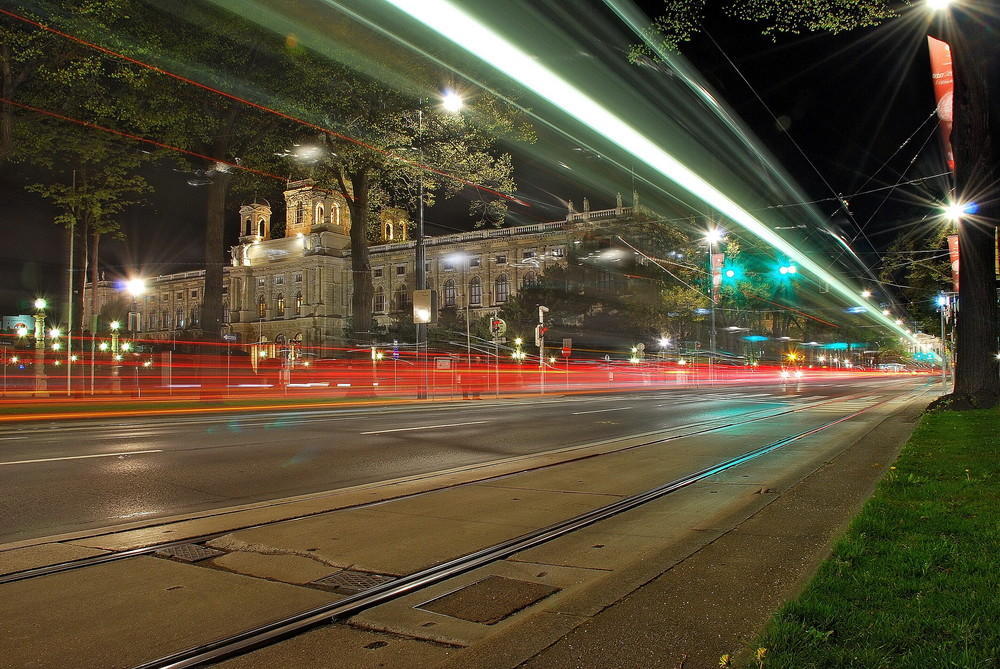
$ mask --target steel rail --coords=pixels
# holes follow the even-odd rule
[[[704,469],[571,518],[453,559],[333,602],[210,642],[202,644],[138,665],[133,669],[183,669],[204,665],[282,640],[310,628],[354,615],[364,610],[419,590],[479,567],[505,558],[637,507],[807,437],[859,416],[909,393],[902,393],[791,436],[785,437]]]

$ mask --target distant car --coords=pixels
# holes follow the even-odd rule
[[[800,380],[803,376],[803,371],[798,368],[783,368],[780,372],[780,377],[783,381],[794,380]]]

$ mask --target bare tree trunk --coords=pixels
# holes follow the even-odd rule
[[[364,345],[372,341],[372,314],[374,291],[369,255],[367,230],[368,226],[368,202],[370,183],[370,176],[366,169],[352,175],[351,182],[354,198],[347,201],[352,217],[350,234],[351,240],[352,268],[352,313],[353,335],[357,344]]]
[[[225,252],[224,244],[226,196],[231,179],[231,174],[219,173],[213,176],[213,183],[209,185],[206,210],[205,277],[202,295],[200,326],[205,342],[217,342],[221,341],[222,317],[222,297],[224,278]]]
[[[950,39],[954,68],[954,122],[951,140],[955,157],[956,196],[960,202],[976,202],[978,212],[964,218],[959,225],[960,261],[959,311],[954,393],[947,398],[950,408],[994,408],[1000,401],[1000,370],[997,359],[998,341],[995,232],[1000,215],[998,160],[1000,156],[1000,53],[995,38],[995,25],[984,25],[979,16],[975,20],[956,11],[956,34]]]

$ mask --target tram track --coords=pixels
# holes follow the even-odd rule
[[[424,589],[469,571],[506,558],[638,507],[808,437],[860,416],[915,391],[882,399],[860,409],[761,446],[673,480],[592,510],[376,586],[339,600],[207,643],[202,644],[137,665],[134,669],[181,669],[209,664],[278,642],[319,625],[347,619],[371,608]],[[694,432],[683,436],[692,436],[733,427],[729,424]],[[680,437],[669,437],[631,447],[635,448],[671,440]],[[782,414],[803,410],[798,408],[782,412]]]
[[[142,669],[198,666],[271,644],[321,624],[349,618],[362,611],[429,587],[458,575],[545,543],[682,489],[704,479],[860,416],[888,403],[922,392],[927,388],[910,388],[900,392],[896,389],[857,393],[845,397],[809,402],[781,408],[768,407],[745,413],[732,420],[707,420],[648,433],[637,443],[598,454],[588,454],[540,467],[546,468],[691,437],[700,437],[732,428],[817,409],[820,418],[838,405],[844,405],[846,410],[843,414],[714,464],[584,513],[403,576],[348,597],[205,643],[135,665]],[[0,578],[0,585],[152,554],[169,547],[205,542],[234,532],[231,528],[224,531],[78,560],[18,572]],[[316,513],[320,515],[380,505],[390,500],[383,499],[372,503]],[[434,493],[441,488],[389,498],[393,501]],[[511,474],[480,478],[475,483],[504,478]],[[867,403],[863,408],[853,408],[861,401]],[[294,520],[275,520],[271,525]]]
[[[864,392],[841,397],[810,402],[802,406],[791,406],[780,409],[764,408],[740,414],[738,420],[716,419],[706,420],[660,430],[632,435],[644,441],[603,453],[642,448],[656,444],[707,434],[822,407],[854,401],[880,394],[880,392]],[[190,544],[201,544],[231,533],[233,528],[226,530],[114,552],[108,554],[76,559],[0,575],[0,586],[6,584],[142,556],[154,555],[159,551]],[[336,513],[349,509],[363,509],[385,503],[386,498],[374,502],[317,512],[313,516]],[[433,489],[390,498],[395,500],[430,494],[437,490]],[[296,516],[288,519],[272,521],[269,525],[296,521],[303,516]],[[492,477],[456,485],[468,485],[507,476],[503,474],[496,477]],[[560,449],[566,452],[588,448],[594,444],[587,444],[576,448]],[[170,520],[162,520],[158,522],[151,522],[147,527],[168,524]],[[117,532],[94,533],[93,537],[106,536]],[[469,470],[485,467],[488,463],[468,467]],[[553,466],[571,462],[577,458],[569,458]],[[587,454],[583,458],[598,457]]]

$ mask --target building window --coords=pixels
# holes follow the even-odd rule
[[[402,276],[406,274],[406,266],[404,265],[400,265],[396,266],[396,275],[398,276]]]
[[[266,278],[264,277],[258,277],[257,282],[258,287],[264,287],[266,284]]]
[[[394,297],[395,307],[396,311],[406,311],[409,305],[409,293],[405,285],[401,285],[396,289]]]
[[[176,328],[182,328],[185,326],[184,311],[184,307],[178,307],[176,311]]]
[[[382,278],[384,273],[383,268],[381,267],[376,267],[372,269],[373,274],[373,278]]]
[[[258,236],[263,237],[265,236],[265,221],[262,217],[258,222]]]
[[[183,291],[178,291],[176,294],[176,299],[181,300],[183,299]]]
[[[171,327],[170,318],[170,313],[165,310],[161,314],[161,322],[163,329],[168,329]]]
[[[394,230],[392,222],[388,221],[385,225],[384,230],[384,239],[387,241],[392,241],[394,238]]]
[[[497,254],[495,260],[497,265],[503,265],[507,264],[508,258],[507,254]]]
[[[266,300],[264,296],[260,296],[258,299],[257,310],[259,320],[266,318],[266,313],[267,307]]]
[[[297,228],[303,225],[304,219],[304,208],[301,202],[297,204],[295,211],[295,224]]]
[[[557,247],[552,249],[552,253],[553,257],[562,258],[560,257],[565,257],[566,253],[565,247]]]
[[[191,290],[191,298],[197,298],[198,296],[198,291],[196,290]]]
[[[244,231],[244,236],[250,236],[253,232],[252,223],[252,219],[248,218],[245,220]]]
[[[200,324],[200,313],[199,306],[196,305],[191,308],[190,315],[190,324],[193,326]]]
[[[538,285],[538,281],[536,273],[533,271],[528,271],[524,276],[522,280],[522,287],[528,288],[529,287],[533,287]]]
[[[294,282],[297,283],[301,283],[303,280],[303,273],[301,272],[296,272],[294,275]]]
[[[223,310],[222,321],[224,323],[230,323],[230,310],[228,301],[224,301],[222,305]]]
[[[501,274],[495,281],[495,303],[505,303],[509,298],[509,282],[506,274]]]
[[[283,285],[284,281],[284,277],[282,276],[275,276],[274,281],[275,286],[279,286]]]
[[[471,256],[468,260],[468,264],[469,268],[476,268],[481,266],[481,256]]]
[[[332,223],[336,225],[340,225],[341,221],[340,220],[340,207],[338,203],[332,203]]]
[[[302,313],[303,299],[302,293],[298,292],[295,297],[294,304],[294,314],[299,317]]]
[[[442,269],[444,271],[455,271],[457,264],[456,259],[452,256],[447,256],[441,259]]]
[[[278,318],[284,317],[285,313],[285,299],[282,293],[278,293],[275,299],[275,316]]]
[[[456,307],[456,298],[457,294],[455,280],[450,279],[444,283],[444,307]]]
[[[315,216],[315,223],[318,225],[322,225],[324,221],[324,209],[322,204],[318,204],[316,207]]]
[[[532,250],[524,250],[522,253],[522,258],[526,259],[533,258],[534,258],[536,254],[535,250],[531,249]]]
[[[612,292],[614,285],[614,279],[612,273],[605,271],[601,271],[598,276],[598,290],[604,293],[608,293]]]
[[[384,291],[382,287],[378,287],[375,291],[374,300],[374,311],[377,313],[383,313],[385,310],[385,295]]]
[[[478,277],[474,277],[469,284],[469,301],[470,305],[482,305],[482,285],[481,281]]]

